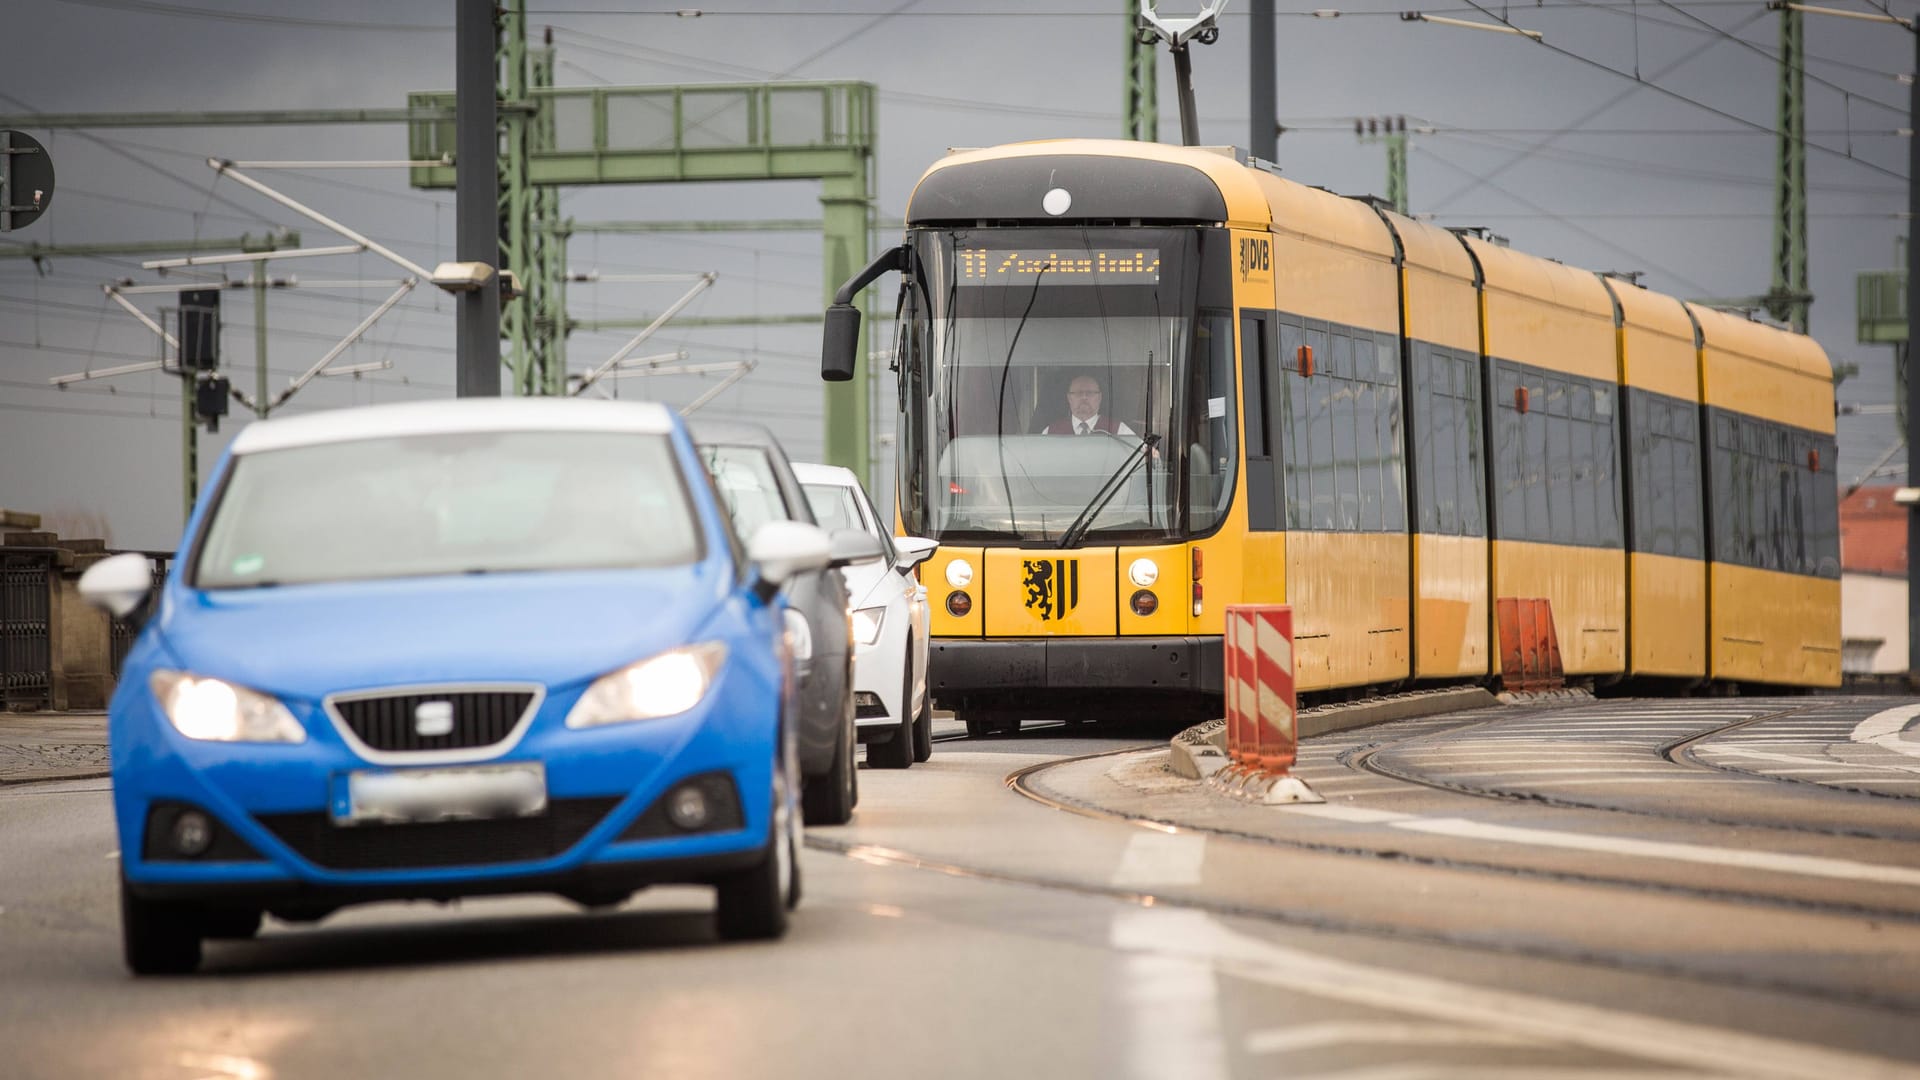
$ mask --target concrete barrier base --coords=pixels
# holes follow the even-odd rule
[[[1216,792],[1236,799],[1261,805],[1281,805],[1307,803],[1323,803],[1324,799],[1298,778],[1288,775],[1275,775],[1239,767],[1230,767],[1215,772],[1207,778],[1208,787]]]

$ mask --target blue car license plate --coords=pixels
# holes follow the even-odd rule
[[[364,770],[334,775],[330,802],[335,825],[406,823],[531,816],[543,813],[548,802],[543,764],[539,762],[518,762],[506,764],[396,770]]]

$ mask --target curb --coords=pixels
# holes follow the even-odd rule
[[[1226,720],[1214,719],[1186,729],[1174,736],[1170,741],[1169,767],[1175,774],[1190,780],[1206,779],[1230,763],[1226,747]]]
[[[0,775],[0,788],[42,783],[72,781],[106,778],[112,775],[108,769],[92,770],[50,771],[45,773]]]
[[[1303,739],[1393,721],[1491,707],[1500,703],[1493,694],[1481,687],[1473,686],[1419,691],[1376,699],[1318,707],[1302,712],[1298,719],[1299,738]]]
[[[1393,721],[1491,707],[1502,702],[1482,687],[1453,687],[1407,693],[1357,702],[1320,706],[1301,712],[1297,720],[1299,738],[1303,739]],[[1169,766],[1175,774],[1191,780],[1206,780],[1231,763],[1227,752],[1225,719],[1214,719],[1185,729],[1170,740]],[[1571,697],[1575,692],[1565,691],[1558,694]]]

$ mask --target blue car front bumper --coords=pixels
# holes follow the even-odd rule
[[[777,706],[738,681],[723,678],[700,706],[677,717],[572,731],[562,722],[575,694],[547,698],[517,744],[483,765],[538,761],[544,769],[547,805],[538,815],[398,824],[336,824],[330,799],[348,772],[384,769],[357,756],[319,707],[293,708],[309,735],[303,744],[218,743],[185,739],[166,720],[142,680],[130,679],[114,702],[112,725],[114,796],[124,875],[130,890],[141,897],[253,906],[293,917],[318,915],[347,904],[381,899],[441,899],[502,893],[552,892],[588,901],[611,899],[653,883],[703,883],[760,861],[770,837]],[[668,792],[695,777],[730,801],[704,829],[683,830],[671,825],[660,802]],[[167,849],[164,824],[183,808],[203,810],[215,823],[216,842],[197,858]]]

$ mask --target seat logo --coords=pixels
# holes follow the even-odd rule
[[[1064,619],[1078,603],[1078,559],[1057,559],[1052,560],[1023,560],[1023,584],[1026,591],[1025,606],[1043,621]]]
[[[452,702],[443,700],[425,701],[416,707],[414,714],[415,732],[422,737],[439,737],[452,733],[454,726],[454,708]]]

